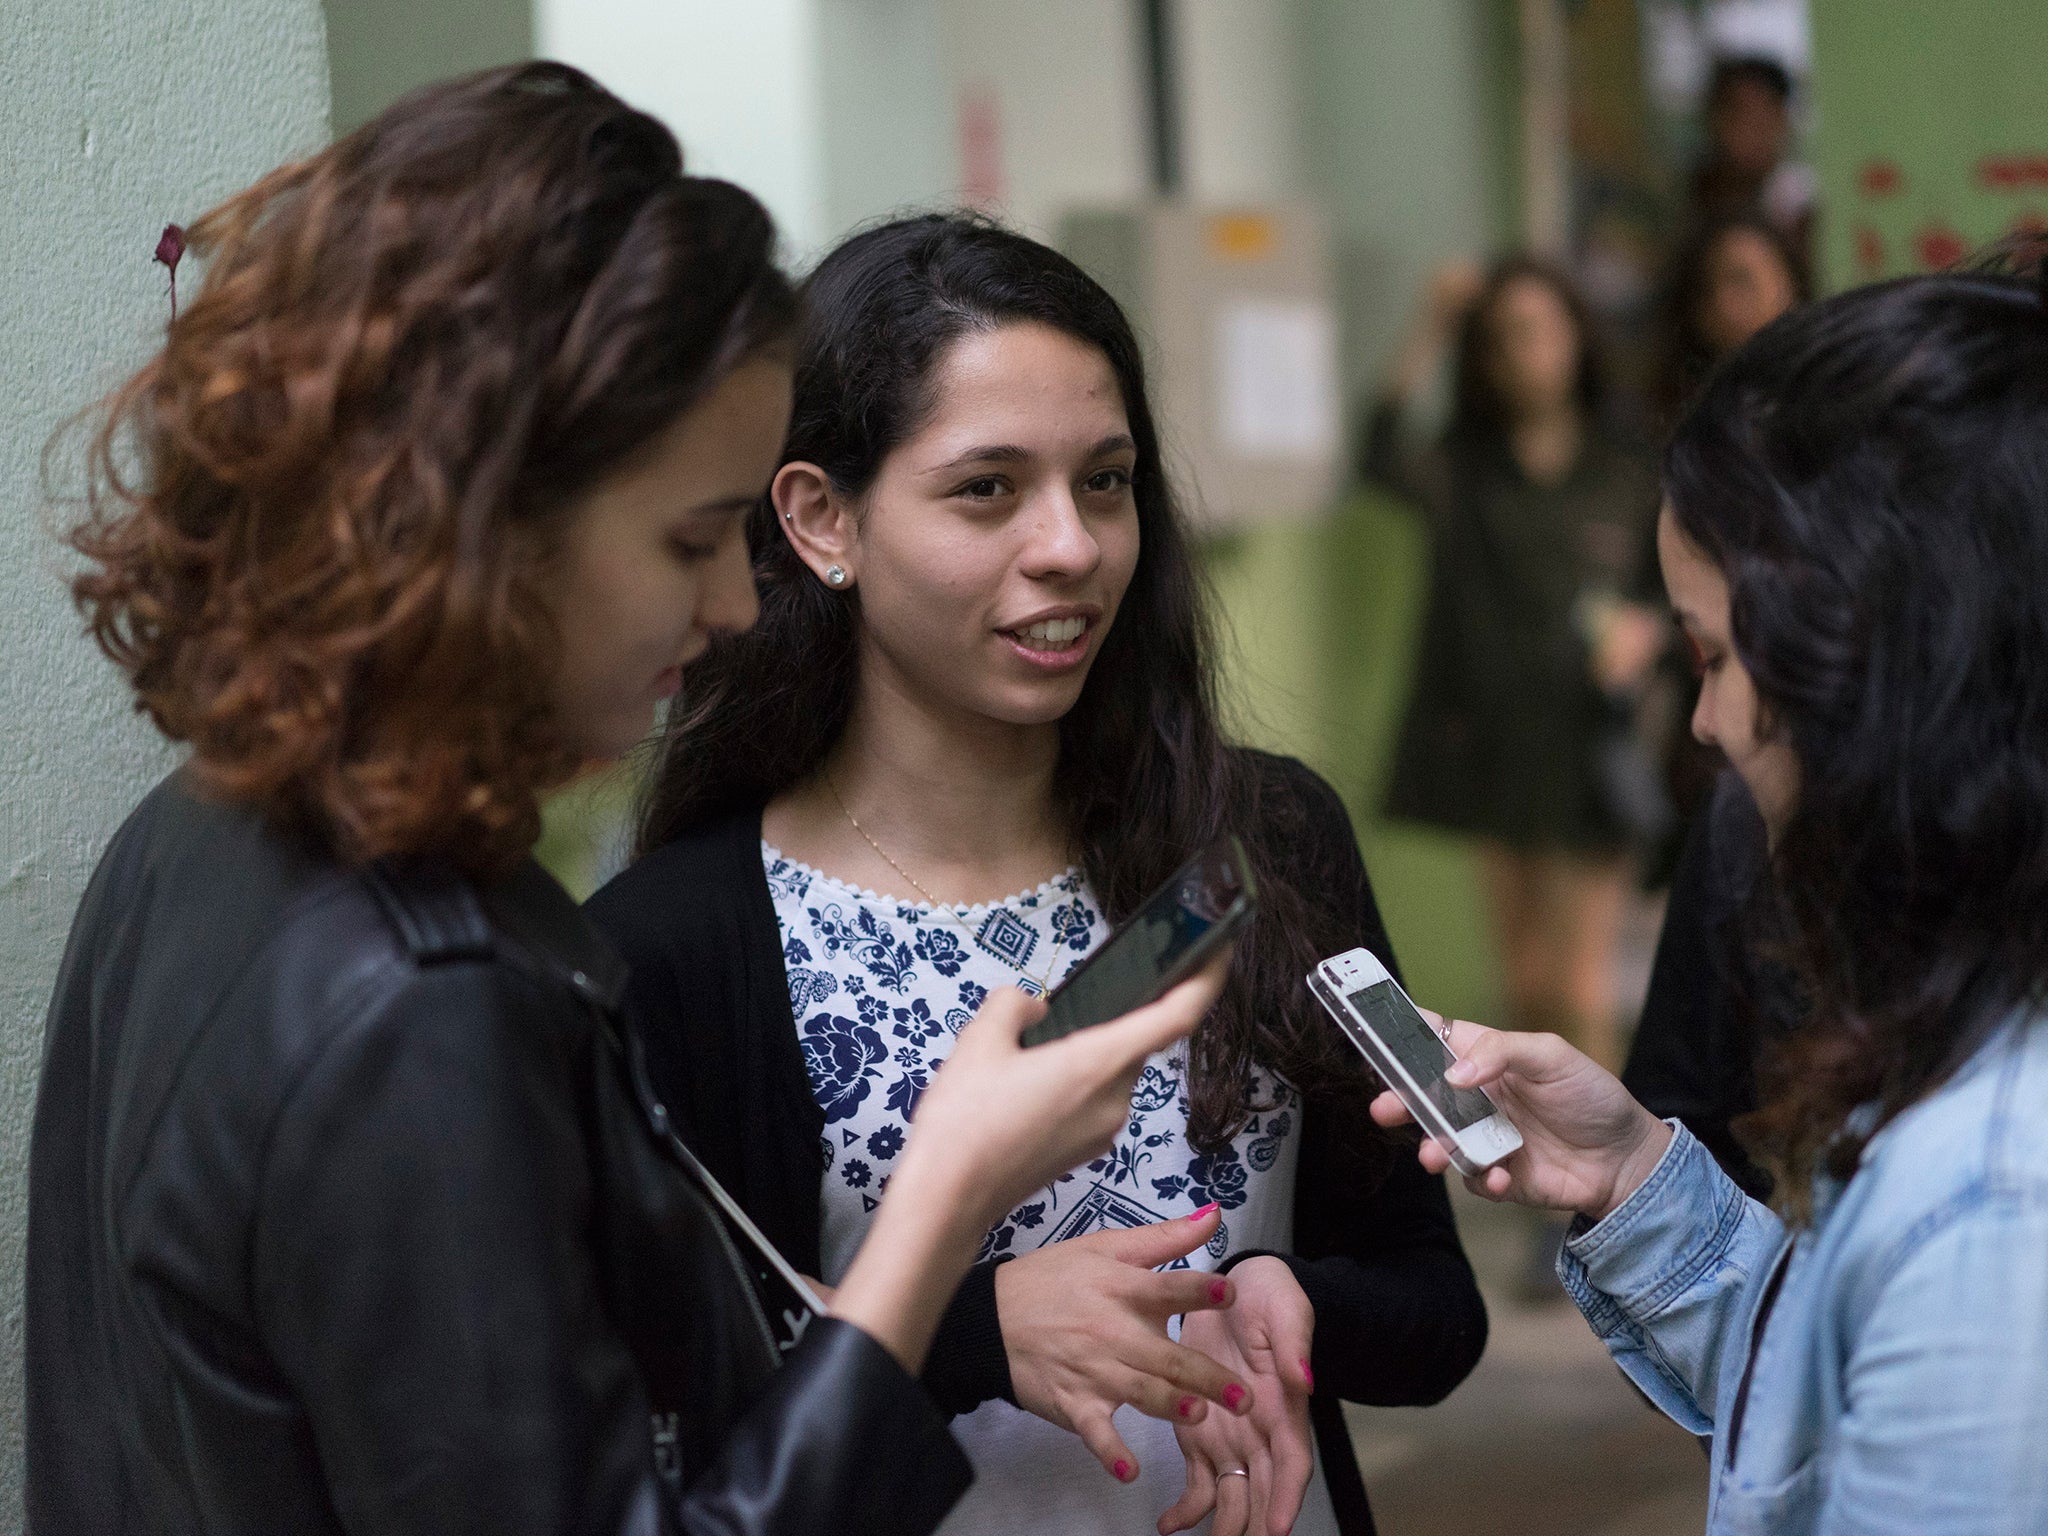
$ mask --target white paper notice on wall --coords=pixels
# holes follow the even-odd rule
[[[1250,296],[1225,300],[1216,317],[1214,359],[1222,445],[1226,452],[1243,457],[1319,462],[1335,456],[1339,447],[1340,419],[1335,319],[1327,305],[1305,300]]]

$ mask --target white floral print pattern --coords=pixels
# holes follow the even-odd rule
[[[850,1263],[907,1138],[909,1117],[958,1033],[996,985],[1054,985],[1108,935],[1108,925],[1078,869],[1001,903],[945,910],[864,891],[785,857],[764,842],[762,856],[779,922],[792,1009],[814,1096],[824,1112],[823,1279],[835,1283]],[[983,1237],[981,1259],[1013,1255],[1094,1231],[1143,1225],[1187,1214],[1214,1199],[1224,1218],[1213,1243],[1173,1266],[1209,1269],[1235,1248],[1288,1249],[1300,1104],[1291,1086],[1263,1072],[1253,1082],[1258,1111],[1226,1149],[1205,1155],[1188,1145],[1185,1048],[1155,1055],[1134,1089],[1130,1117],[1109,1153],[1063,1176],[1019,1205]],[[999,1401],[953,1422],[977,1468],[977,1486],[942,1529],[948,1535],[1053,1529],[1082,1532],[1148,1529],[1179,1493],[1181,1460],[1168,1427],[1123,1410],[1117,1424],[1140,1458],[1140,1486],[1122,1487],[1105,1478],[1077,1439]],[[1324,1495],[1297,1529],[1309,1533]]]

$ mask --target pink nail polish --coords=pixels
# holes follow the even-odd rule
[[[1189,1215],[1188,1220],[1192,1223],[1201,1221],[1218,1209],[1218,1203],[1210,1202]]]
[[[1314,1392],[1314,1376],[1308,1360],[1304,1358],[1299,1363],[1305,1381],[1310,1392]]]
[[[1226,1407],[1233,1410],[1237,1409],[1246,1397],[1246,1391],[1240,1384],[1232,1383],[1225,1388],[1223,1395],[1223,1400]]]
[[[1179,1399],[1177,1409],[1180,1417],[1187,1418],[1192,1414],[1196,1400],[1193,1395],[1185,1395]]]
[[[1220,1278],[1213,1281],[1209,1288],[1209,1299],[1216,1305],[1222,1305],[1228,1293],[1228,1282]]]
[[[1119,1459],[1115,1464],[1113,1470],[1118,1481],[1127,1483],[1132,1480],[1133,1472],[1130,1464],[1127,1460]]]

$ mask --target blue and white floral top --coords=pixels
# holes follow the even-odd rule
[[[823,1280],[836,1284],[850,1264],[906,1139],[909,1116],[958,1032],[996,985],[1049,990],[1107,936],[1108,925],[1078,869],[1000,903],[936,909],[859,889],[785,857],[764,842],[762,856],[779,923],[792,1006],[810,1082],[826,1119],[821,1203]],[[1185,1215],[1214,1199],[1224,1210],[1216,1238],[1175,1267],[1212,1268],[1233,1250],[1290,1250],[1300,1107],[1295,1090],[1269,1073],[1255,1074],[1254,1103],[1268,1104],[1221,1154],[1203,1155],[1188,1144],[1185,1047],[1148,1062],[1134,1093],[1130,1120],[1108,1154],[1059,1178],[1011,1211],[983,1240],[984,1259],[1106,1229],[1129,1228]],[[1170,1427],[1124,1407],[1115,1422],[1141,1466],[1135,1482],[1120,1486],[1105,1474],[1077,1437],[1005,1402],[989,1402],[952,1425],[975,1466],[977,1482],[941,1529],[948,1536],[1035,1532],[1114,1533],[1149,1529],[1182,1491],[1185,1469]],[[1295,1530],[1305,1536],[1335,1536],[1335,1523],[1319,1466]]]

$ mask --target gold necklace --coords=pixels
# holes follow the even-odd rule
[[[1059,945],[1053,945],[1053,960],[1041,974],[1034,975],[1016,960],[1002,954],[1000,948],[983,942],[983,936],[962,919],[955,905],[941,902],[885,850],[861,824],[846,804],[829,772],[821,775],[844,817],[876,854],[919,894],[932,909],[943,914],[976,944],[1010,965],[1032,985],[1035,995],[1044,995],[1049,989],[1051,970],[1060,962]],[[1039,938],[1037,931],[1010,910],[1005,902],[985,903],[992,912],[999,913],[1031,934],[1034,942]]]

